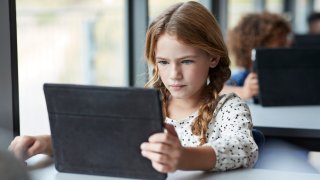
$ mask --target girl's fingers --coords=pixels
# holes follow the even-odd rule
[[[169,145],[161,143],[142,143],[141,145],[141,149],[146,151],[150,151],[160,153],[166,154],[170,153],[171,147],[170,149]]]
[[[166,165],[155,162],[152,161],[152,165],[154,169],[155,169],[159,172],[163,173],[167,173],[168,171],[168,169]]]
[[[148,151],[142,151],[142,155],[147,158],[151,160],[152,164],[152,165],[157,171],[165,173],[168,172],[173,172],[177,169],[173,167],[177,167],[177,160],[173,159],[172,160],[169,156],[162,154],[156,153]]]
[[[174,136],[169,133],[159,133],[155,134],[149,137],[148,141],[151,143],[162,143],[174,146],[179,142],[179,139],[175,136]]]
[[[178,137],[178,136],[173,125],[165,123],[165,127],[170,134],[176,137]]]
[[[35,142],[33,138],[31,138],[28,136],[18,136],[12,141],[8,148],[15,156],[16,157],[21,160],[25,160],[30,157],[28,154],[29,148],[31,148]]]
[[[12,141],[9,146],[8,149],[9,151],[13,151],[15,149],[15,145],[16,145],[15,141]]]
[[[168,165],[155,162],[152,162],[152,166],[158,171],[162,173],[164,173],[175,172],[177,170],[172,167]]]
[[[37,154],[41,153],[43,151],[42,148],[44,147],[42,147],[40,142],[39,141],[35,141],[33,145],[27,150],[27,158],[28,158]]]
[[[182,151],[182,147],[176,132],[175,131],[173,126],[169,125],[165,125],[167,132],[154,134],[155,135],[150,136],[148,142],[142,143],[140,148],[141,148],[141,155],[151,160],[153,166],[157,171],[162,172],[173,172],[177,169],[179,160],[181,156]]]
[[[144,149],[141,153],[143,156],[151,160],[151,161],[155,161],[155,162],[163,164],[168,164],[166,163],[170,162],[171,158],[167,155],[166,154],[162,154],[150,151],[144,151]]]
[[[167,144],[159,143],[150,143],[146,142],[141,144],[141,148],[142,152],[154,153],[162,155],[172,160],[175,159],[179,159],[181,155],[181,147],[176,146],[178,147],[171,146]],[[155,160],[157,160],[156,158]]]

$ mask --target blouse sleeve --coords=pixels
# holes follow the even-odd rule
[[[238,96],[234,95],[227,97],[223,104],[220,104],[220,108],[216,109],[215,113],[216,113],[214,121],[210,123],[207,135],[208,139],[208,143],[204,144],[204,146],[211,146],[214,150],[216,154],[216,162],[215,167],[211,170],[216,171],[224,171],[237,168],[244,167],[253,167],[257,160],[258,156],[258,147],[254,140],[252,136],[252,126],[253,128],[250,112],[248,107]]]

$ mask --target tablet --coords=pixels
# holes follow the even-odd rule
[[[153,168],[150,160],[142,156],[140,148],[141,143],[147,141],[150,135],[159,132],[163,132],[163,122],[162,105],[159,91],[155,89],[120,87],[109,87],[82,85],[54,84],[44,84],[44,90],[49,119],[53,145],[53,153],[56,170],[62,172],[88,174],[130,178],[149,179],[165,179],[167,175],[163,173],[160,173]]]

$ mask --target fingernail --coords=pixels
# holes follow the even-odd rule
[[[141,151],[142,156],[145,156],[145,151]]]

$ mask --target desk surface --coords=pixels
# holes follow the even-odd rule
[[[205,173],[201,171],[179,171],[168,175],[168,179],[181,179],[186,180],[203,179],[226,180],[243,179],[250,180],[254,180],[258,179],[261,180],[271,180],[269,179],[277,180],[281,180],[285,179],[296,180],[306,179],[311,180],[320,180],[320,174],[297,173],[293,172],[287,172],[271,170],[255,169],[239,169],[234,171],[214,173]],[[124,179],[120,178],[101,176],[83,175],[79,174],[63,173],[57,172],[53,164],[52,159],[46,156],[42,155],[38,155],[28,160],[28,166],[30,175],[32,180],[88,180],[86,179],[95,180]]]
[[[254,126],[258,129],[261,129],[264,133],[266,135],[284,136],[293,137],[320,138],[320,106],[296,106],[274,107],[263,107],[260,105],[249,104],[249,106],[252,116]]]

